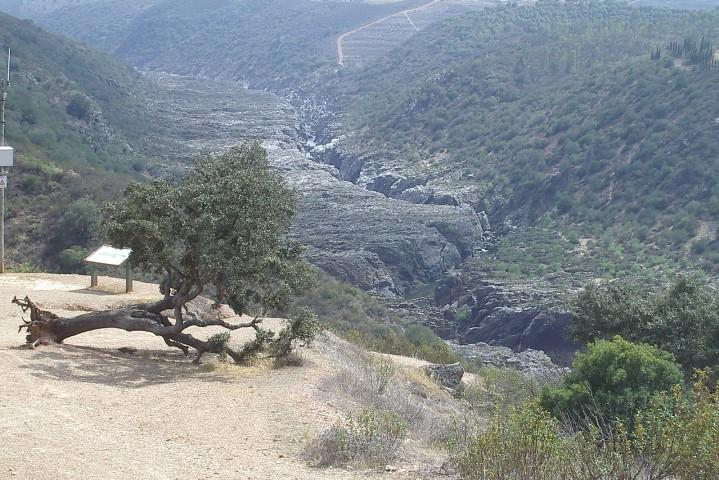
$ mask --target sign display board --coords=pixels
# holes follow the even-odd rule
[[[0,146],[0,167],[12,167],[14,162],[14,151],[12,147],[6,146]]]
[[[0,175],[0,189],[8,188],[7,187],[8,177],[4,175]]]
[[[90,263],[113,266],[119,266],[126,262],[132,253],[132,249],[118,249],[111,246],[102,246],[86,258],[84,261]]]

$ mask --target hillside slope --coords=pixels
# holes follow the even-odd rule
[[[276,368],[266,361],[247,366],[229,365],[207,355],[199,366],[151,334],[110,330],[92,332],[67,340],[67,344],[32,349],[19,347],[24,340],[15,327],[22,322],[20,310],[10,303],[11,297],[28,295],[46,308],[67,316],[143,301],[157,295],[158,286],[137,282],[135,294],[115,294],[122,280],[100,277],[100,289],[87,291],[88,277],[66,275],[0,275],[0,385],[0,456],[4,459],[0,477],[45,480],[122,480],[133,478],[164,480],[170,478],[317,479],[387,479],[384,468],[310,468],[302,450],[315,436],[363,407],[363,398],[351,398],[338,389],[350,385],[353,378],[362,374],[367,354],[331,334],[318,339],[311,348],[301,350],[305,366]],[[394,366],[398,378],[389,388],[402,388],[401,405],[419,407],[418,420],[449,421],[449,412],[459,408],[455,400],[424,377],[416,360],[399,359],[413,367]],[[394,465],[393,479],[433,478],[443,459],[442,453],[432,452],[413,435]],[[276,330],[284,323],[279,319],[266,319],[266,324]],[[233,343],[251,339],[238,331],[233,334]],[[121,353],[119,347],[136,347],[135,354]]]
[[[387,194],[412,201],[432,201],[432,189],[452,192],[458,202],[469,202],[500,223],[508,219],[519,225],[541,225],[547,218],[576,228],[575,235],[591,237],[608,228],[617,242],[647,256],[654,247],[681,258],[689,241],[696,241],[689,253],[702,254],[709,264],[717,263],[715,240],[718,148],[715,141],[719,101],[714,85],[719,73],[670,56],[665,47],[670,41],[716,36],[719,14],[633,8],[615,3],[543,3],[535,7],[504,7],[447,21],[410,41],[384,61],[357,76],[338,79],[345,112],[339,132],[346,135],[347,151],[334,152],[333,164],[363,165],[354,180]],[[658,47],[663,50],[663,58],[653,61],[649,54]]]
[[[11,264],[44,263],[58,265],[58,252],[73,246],[84,246],[89,240],[86,227],[96,219],[99,206],[104,201],[116,197],[129,179],[145,172],[149,167],[150,137],[154,129],[146,97],[147,83],[134,70],[106,55],[74,42],[43,31],[31,23],[0,14],[0,43],[12,48],[12,80],[7,107],[7,142],[17,149],[16,166],[12,169],[7,194],[8,221],[7,238],[8,256]]]
[[[245,81],[258,86],[288,87],[321,68],[336,66],[335,39],[342,32],[403,9],[422,3],[421,0],[405,0],[393,2],[335,2],[303,0],[211,0],[178,0],[133,1],[127,9],[124,3],[106,1],[57,9],[49,15],[33,15],[37,21],[49,28],[99,47],[117,55],[144,69],[165,71],[186,75],[197,75],[235,81]]]

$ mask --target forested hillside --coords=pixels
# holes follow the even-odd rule
[[[334,68],[337,62],[335,40],[340,33],[391,13],[423,3],[419,0],[377,3],[359,2],[330,2],[306,0],[173,0],[139,1],[132,2],[96,1],[88,5],[70,6],[56,10],[50,15],[34,15],[39,23],[53,30],[81,40],[115,54],[142,68],[247,82],[260,86],[287,87],[295,84],[322,67]]]
[[[719,73],[711,59],[711,40],[718,38],[719,12],[698,13],[633,7],[611,2],[554,3],[544,2],[532,7],[508,6],[449,20],[410,41],[380,63],[354,78],[341,78],[337,88],[345,97],[344,131],[369,151],[391,151],[409,170],[418,166],[439,176],[450,170],[456,188],[472,188],[482,193],[479,208],[485,209],[497,220],[511,219],[515,224],[541,227],[556,222],[560,231],[570,232],[576,245],[579,237],[596,238],[609,232],[613,243],[635,255],[700,256],[712,269],[719,265],[719,244],[716,240],[719,151],[716,141],[719,124],[719,94],[715,87]],[[669,45],[690,45],[698,51],[703,42],[705,53],[701,62],[690,52],[671,51]]]
[[[8,215],[7,244],[10,263],[15,269],[27,264],[73,268],[84,247],[89,246],[102,202],[117,196],[129,179],[144,174],[151,163],[144,151],[152,125],[144,94],[146,83],[136,72],[106,55],[44,31],[30,23],[2,14],[0,18],[0,44],[12,47],[12,78],[7,107],[7,142],[17,149],[16,166],[11,170],[7,201]]]

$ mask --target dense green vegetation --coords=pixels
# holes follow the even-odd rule
[[[576,425],[564,424],[552,416],[535,401],[531,400],[492,415],[486,427],[480,431],[467,431],[460,427],[450,439],[454,460],[464,480],[492,480],[509,479],[526,480],[591,479],[604,478],[611,479],[642,478],[656,480],[671,478],[683,480],[714,479],[719,468],[719,393],[710,391],[704,378],[699,377],[692,388],[683,389],[678,387],[671,392],[657,395],[643,411],[634,417],[636,432],[630,435],[622,422],[606,425],[597,424],[585,429],[577,429]]]
[[[347,131],[358,131],[356,143],[393,152],[411,168],[421,162],[425,173],[439,175],[459,167],[464,175],[452,177],[456,185],[478,188],[482,199],[478,206],[498,218],[509,216],[519,222],[540,225],[549,217],[564,231],[573,230],[578,237],[606,234],[621,248],[631,245],[645,257],[661,255],[678,259],[689,253],[702,258],[709,269],[719,262],[715,225],[719,195],[717,184],[716,114],[719,98],[714,87],[719,72],[694,65],[688,58],[674,58],[667,48],[670,42],[709,42],[716,37],[718,13],[634,8],[614,2],[540,3],[535,7],[506,6],[445,21],[405,44],[384,61],[353,77],[342,76],[338,89],[345,97]]]
[[[630,340],[650,343],[672,353],[688,373],[696,369],[710,368],[716,373],[719,369],[719,303],[715,290],[709,286],[704,277],[681,277],[663,291],[653,291],[631,282],[614,282],[607,285],[596,286],[590,285],[579,296],[573,307],[571,333],[577,341],[585,342],[609,338],[615,335],[620,335]]]
[[[106,55],[39,29],[31,23],[0,14],[0,44],[12,47],[12,78],[7,107],[7,142],[16,148],[16,166],[11,170],[7,199],[8,222],[7,243],[10,268],[26,268],[30,265],[41,265],[45,269],[77,270],[85,248],[94,246],[93,237],[101,206],[106,201],[118,198],[125,184],[151,169],[151,162],[144,153],[152,133],[151,118],[144,95],[146,84],[136,72]]]
[[[609,420],[620,419],[629,426],[638,412],[648,408],[653,398],[657,393],[670,391],[673,387],[682,383],[683,379],[682,372],[670,354],[650,345],[632,343],[618,336],[611,340],[600,340],[589,345],[588,351],[577,354],[572,366],[572,371],[563,381],[561,386],[547,387],[543,390],[541,400],[544,407],[553,412],[560,420],[564,414],[576,418],[581,418],[588,414],[601,416]]]
[[[124,2],[98,1],[91,4],[61,9],[47,16],[36,16],[39,22],[52,29],[82,40],[127,59],[134,64],[145,68],[189,74],[209,75],[231,80],[247,81],[255,85],[279,87],[295,86],[308,75],[323,67],[333,67],[336,63],[335,39],[342,32],[399,10],[404,6],[419,4],[421,0],[408,0],[393,4],[370,4],[363,2],[328,2],[304,0],[160,0],[145,8],[139,8],[137,0],[128,8]]]

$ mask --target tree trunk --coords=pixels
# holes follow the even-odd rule
[[[100,329],[121,329],[129,332],[138,331],[148,332],[163,338],[167,345],[178,348],[188,355],[189,346],[197,351],[196,363],[204,353],[226,353],[238,363],[243,362],[263,349],[267,339],[258,326],[261,320],[257,319],[245,324],[232,325],[220,320],[200,320],[196,318],[179,326],[160,313],[148,310],[157,304],[136,305],[114,310],[87,313],[73,318],[63,318],[41,309],[27,297],[22,300],[14,298],[12,303],[20,306],[24,313],[30,311],[30,321],[23,319],[24,324],[19,326],[18,331],[27,330],[26,341],[34,346],[41,344],[63,343],[65,339],[84,333]],[[242,328],[253,328],[259,333],[257,338],[238,351],[232,349],[224,343],[209,342],[198,339],[182,331],[192,326],[220,326],[230,330]]]
[[[171,324],[167,318],[162,315],[132,306],[115,310],[88,313],[72,318],[61,318],[51,312],[41,309],[26,297],[23,301],[14,298],[13,303],[19,305],[25,312],[30,311],[31,319],[20,326],[19,330],[26,329],[28,333],[26,339],[28,343],[37,344],[62,343],[67,338],[98,329],[113,328],[128,331],[145,331],[163,337],[170,332]]]

